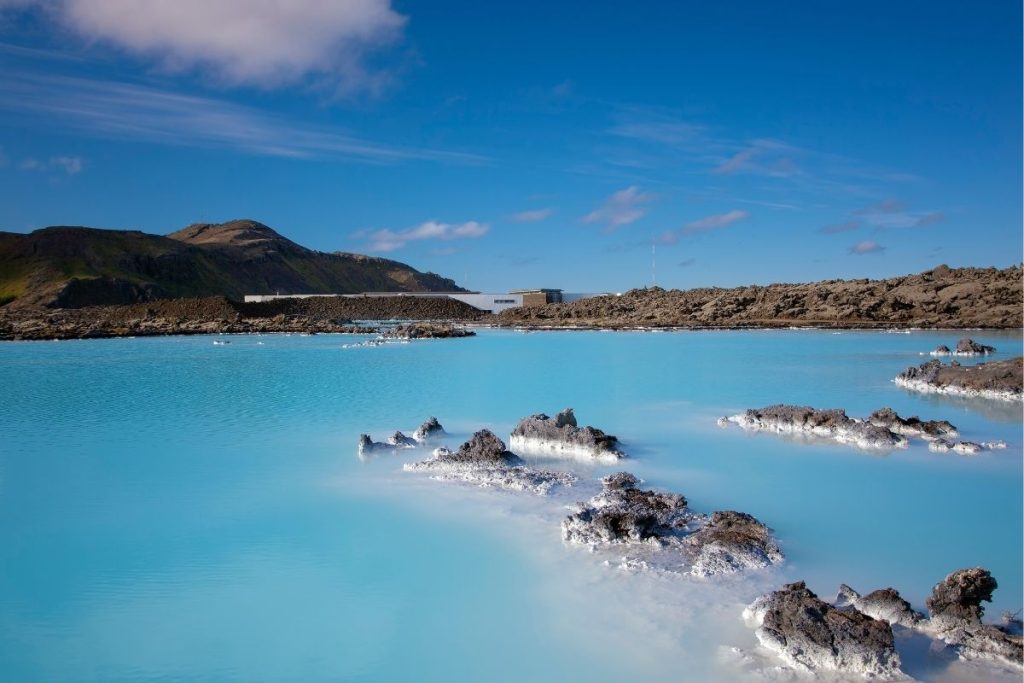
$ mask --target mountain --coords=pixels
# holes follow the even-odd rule
[[[257,293],[353,293],[375,291],[465,291],[451,280],[432,273],[424,273],[397,261],[349,253],[326,253],[309,249],[289,240],[267,226],[253,220],[236,220],[219,224],[195,224],[165,236],[139,232],[60,226],[40,229],[27,234],[0,232],[0,304],[77,308],[89,305],[121,304],[158,299],[220,295],[235,299]]]

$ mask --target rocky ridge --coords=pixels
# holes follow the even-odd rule
[[[1007,268],[950,268],[943,265],[923,273],[878,280],[831,280],[812,283],[683,290],[665,290],[657,287],[631,290],[621,295],[609,295],[537,308],[510,309],[495,317],[498,325],[532,327],[625,329],[648,328],[783,328],[793,326],[828,328],[878,328],[901,327],[942,328],[1019,328],[1024,325],[1021,265]]]

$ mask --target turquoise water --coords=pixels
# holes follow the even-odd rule
[[[982,565],[1001,583],[989,616],[1022,608],[1022,407],[911,394],[889,382],[900,369],[927,359],[919,354],[960,335],[789,331],[633,333],[571,332],[530,333],[485,330],[473,339],[342,349],[346,336],[238,336],[222,347],[203,337],[0,344],[0,382],[8,401],[0,414],[0,680],[9,681],[387,681],[744,680],[765,665],[739,615],[744,603],[784,581],[802,579],[829,598],[842,581],[864,591],[892,584],[920,609],[933,584],[958,567]],[[716,581],[633,574],[603,564],[604,557],[561,545],[558,527],[566,503],[588,496],[592,484],[550,499],[436,483],[400,470],[413,452],[360,463],[355,454],[357,435],[368,430],[379,440],[398,427],[409,432],[433,414],[454,434],[451,445],[483,425],[506,435],[520,416],[574,406],[580,420],[619,435],[635,458],[623,464],[652,485],[683,492],[696,510],[740,509],[774,527],[789,561],[777,570]],[[807,444],[715,426],[716,417],[775,401],[845,408],[854,416],[888,405],[902,413],[953,421],[968,440],[1005,439],[1011,447],[972,458],[931,453],[919,442],[906,450],[878,456],[831,444]],[[908,670],[922,680],[998,680],[1001,675],[928,655],[918,642],[901,642]],[[1021,335],[978,334],[973,338],[999,347],[998,358],[1021,354]],[[610,470],[579,470],[589,479]]]

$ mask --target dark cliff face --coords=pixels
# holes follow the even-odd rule
[[[92,305],[122,304],[166,298],[221,295],[236,299],[251,293],[356,293],[366,291],[464,291],[451,280],[416,270],[400,262],[352,254],[318,252],[298,245],[267,226],[249,219],[219,224],[195,224],[164,237],[133,231],[104,230],[81,227],[50,227],[27,234],[0,233],[0,304],[33,305],[74,308]]]

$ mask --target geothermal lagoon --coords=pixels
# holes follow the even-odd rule
[[[741,613],[756,597],[799,579],[826,601],[845,583],[862,593],[892,585],[919,611],[935,584],[955,569],[983,566],[1000,582],[985,619],[1022,608],[1022,424],[1021,403],[916,393],[891,381],[941,344],[955,345],[959,332],[712,331],[698,332],[533,332],[481,329],[475,338],[361,345],[359,336],[240,335],[11,343],[0,346],[0,382],[9,396],[0,421],[0,666],[10,681],[344,681],[797,680],[757,640]],[[786,560],[776,566],[722,576],[696,577],[629,562],[625,550],[564,544],[560,526],[570,507],[599,493],[601,477],[620,471],[636,474],[646,488],[683,494],[694,511],[746,511],[771,528]],[[436,480],[404,466],[430,457],[430,448],[409,448],[357,458],[359,435],[411,434],[428,416],[437,416],[449,434],[442,442],[453,450],[483,427],[505,440],[521,417],[570,407],[580,420],[617,436],[627,457],[613,462],[519,454],[532,466],[572,473],[577,482],[542,495]],[[901,415],[950,421],[966,441],[1006,441],[1007,448],[967,455],[934,452],[919,438],[894,450],[862,449],[812,438],[718,427],[717,418],[778,403],[845,409],[852,417],[891,407]],[[925,681],[1016,681],[1019,670],[958,660],[918,635],[896,633],[904,672]],[[963,365],[1021,355],[1021,334],[973,332],[973,339],[998,349],[991,357],[959,359]]]

